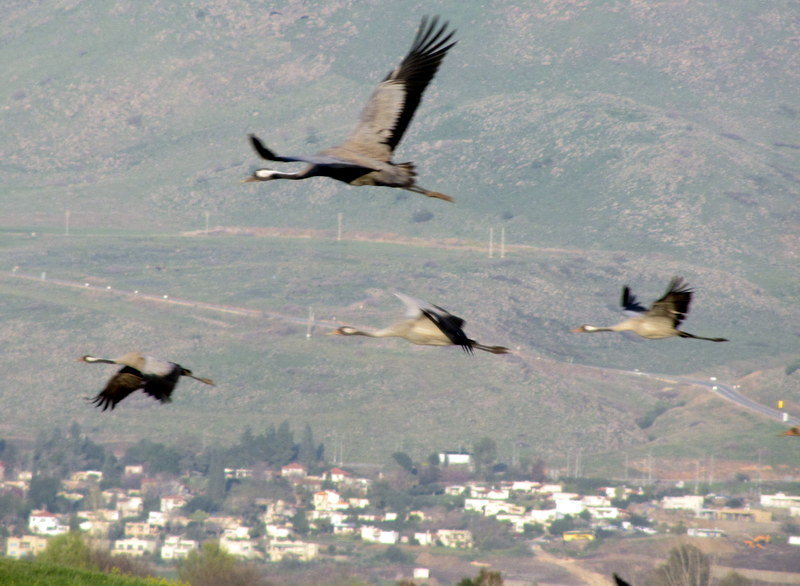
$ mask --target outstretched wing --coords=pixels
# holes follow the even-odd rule
[[[423,308],[433,307],[425,302],[399,292],[395,292],[394,295],[403,302],[406,308],[405,316],[408,318],[419,318],[423,313]]]
[[[463,331],[464,320],[459,317],[453,315],[443,308],[423,301],[401,293],[394,293],[398,298],[403,301],[406,307],[406,317],[414,319],[424,316],[428,319],[455,345],[461,346],[467,353],[472,353],[473,340],[469,339]]]
[[[144,378],[144,392],[163,403],[171,402],[170,396],[178,382],[181,375],[182,367],[175,363],[150,356],[145,356],[144,368],[143,372]]]
[[[250,134],[249,136],[251,144],[260,157],[266,160],[282,162],[303,162],[315,165],[322,165],[330,167],[348,167],[359,166],[353,164],[353,162],[324,154],[308,155],[279,156],[265,146],[257,136]],[[373,167],[364,167],[365,173],[373,169]]]
[[[171,401],[171,394],[176,386],[180,376],[177,372],[176,374],[165,377],[154,378],[147,381],[144,386],[144,392],[160,401],[162,403],[167,403]]]
[[[438,16],[429,20],[424,16],[410,50],[399,66],[395,69],[379,84],[361,113],[359,125],[339,147],[383,161],[388,161],[411,121],[426,88],[435,75],[445,55],[457,41],[450,41],[455,31],[447,32],[448,22],[438,26]]]
[[[468,338],[462,328],[465,323],[463,319],[451,314],[446,310],[438,306],[433,306],[434,310],[423,309],[422,313],[436,325],[447,337],[454,345],[459,345],[467,354],[472,354],[474,341]]]
[[[692,291],[681,277],[676,276],[671,279],[667,290],[663,297],[655,302],[646,315],[656,317],[665,317],[671,319],[674,327],[677,327],[684,319],[688,311],[692,296]]]
[[[622,291],[621,304],[625,314],[631,317],[641,316],[649,310],[645,306],[641,305],[635,295],[633,295],[628,286],[624,286]]]
[[[128,395],[141,388],[144,384],[144,379],[139,371],[130,367],[126,366],[113,376],[108,382],[104,390],[97,395],[91,402],[96,406],[102,408],[103,411],[109,410],[113,410],[118,403],[125,399]]]

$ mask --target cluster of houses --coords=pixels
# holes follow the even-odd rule
[[[334,467],[320,476],[310,475],[303,465],[293,462],[275,473],[294,487],[297,498],[292,502],[276,499],[256,498],[254,504],[260,507],[263,526],[257,531],[237,516],[213,515],[203,518],[204,527],[211,527],[221,546],[239,559],[277,561],[288,559],[308,561],[320,556],[320,543],[302,537],[294,527],[299,510],[312,530],[325,527],[325,533],[383,545],[403,544],[468,549],[475,545],[471,531],[450,525],[430,510],[409,511],[401,520],[397,512],[376,509],[368,496],[371,480]],[[102,474],[97,471],[78,471],[62,483],[62,497],[92,503],[92,510],[81,510],[71,519],[41,509],[30,512],[25,535],[6,538],[5,554],[13,558],[34,556],[46,548],[48,539],[78,526],[95,544],[107,546],[113,553],[172,561],[181,559],[200,546],[199,540],[187,537],[186,529],[197,517],[188,517],[183,508],[194,496],[177,480],[160,480],[145,478],[142,466],[127,466],[125,478],[140,478],[136,488],[99,490]],[[463,512],[490,517],[509,524],[510,530],[523,535],[531,525],[544,529],[567,516],[583,518],[583,529],[562,534],[565,541],[594,539],[594,528],[618,528],[654,532],[648,528],[632,528],[626,511],[613,506],[611,501],[630,495],[635,491],[624,487],[605,487],[588,496],[564,491],[562,484],[512,480],[493,483],[467,482],[447,486],[444,493],[463,503]],[[759,508],[715,506],[713,498],[695,495],[668,497],[647,504],[651,511],[680,511],[697,519],[689,534],[699,537],[717,537],[725,533],[711,525],[719,521],[770,522],[774,511],[800,518],[800,496],[762,495]],[[13,489],[25,495],[31,479],[30,473],[20,472],[14,480],[0,480],[0,493]],[[245,479],[254,475],[251,469],[226,469],[228,478]],[[153,501],[153,494],[160,494],[158,510],[144,511],[145,497]],[[111,527],[116,527],[114,538],[110,538]],[[399,525],[413,529],[398,530]],[[396,523],[409,520],[416,523]]]

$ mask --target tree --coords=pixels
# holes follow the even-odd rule
[[[510,533],[510,524],[498,521],[495,517],[474,516],[470,516],[468,527],[472,534],[475,547],[479,550],[484,551],[507,548],[513,546],[513,539]]]
[[[310,470],[316,465],[317,459],[317,447],[315,444],[313,433],[310,425],[306,424],[304,429],[297,456],[297,460],[309,470]]]
[[[208,473],[208,485],[206,495],[210,500],[214,501],[217,505],[221,504],[225,497],[226,489],[226,483],[223,456],[221,449],[213,448],[210,453]]]
[[[52,512],[58,510],[59,504],[59,500],[57,494],[61,489],[61,481],[57,478],[36,475],[31,479],[28,495],[28,500],[32,508],[45,508]]]
[[[237,562],[235,558],[220,547],[217,542],[205,542],[201,550],[192,551],[180,565],[178,571],[179,579],[193,586],[218,586],[222,584],[229,586],[255,586],[263,583],[258,571],[250,565]]]
[[[413,563],[414,557],[396,545],[391,545],[384,551],[383,556],[388,562],[396,564],[408,564]]]
[[[458,586],[503,586],[504,583],[500,572],[496,571],[491,571],[483,567],[475,578],[465,578],[458,582]]]
[[[168,446],[145,439],[143,439],[127,449],[125,454],[124,461],[127,464],[148,464],[150,473],[156,474],[162,472],[176,475],[180,473],[180,468],[181,454],[176,450]]]
[[[285,420],[280,425],[275,435],[273,450],[273,459],[270,463],[277,468],[285,465],[291,462],[296,458],[297,452],[297,447],[294,441],[294,435],[290,427],[289,422]]]
[[[394,459],[397,464],[410,474],[416,474],[417,471],[415,467],[412,459],[409,455],[404,452],[396,452],[392,454],[392,458]]]
[[[291,521],[294,532],[299,535],[304,536],[308,534],[310,527],[306,515],[306,511],[303,509],[297,509],[296,513],[291,517]]]
[[[719,581],[717,586],[752,586],[753,582],[749,579],[734,571],[735,570],[731,570]]]
[[[491,468],[497,457],[497,445],[495,441],[487,437],[483,437],[474,444],[473,449],[473,457],[475,462],[476,472],[480,475],[486,476],[491,473]]]
[[[91,559],[91,552],[89,547],[84,541],[80,533],[76,532],[71,532],[54,537],[50,539],[45,550],[37,556],[36,560],[41,562],[89,570],[94,570],[98,569]]]
[[[671,550],[666,563],[656,569],[654,583],[658,586],[708,586],[710,579],[710,564],[707,556],[695,546],[684,544]]]
[[[565,531],[569,531],[575,529],[575,522],[572,516],[568,515],[564,515],[564,517],[556,520],[551,523],[548,529],[549,533],[553,535],[561,536]]]
[[[102,475],[101,488],[104,490],[109,488],[121,486],[122,472],[122,468],[111,450],[106,450],[101,469]]]

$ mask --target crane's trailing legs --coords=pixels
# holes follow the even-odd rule
[[[452,197],[442,193],[433,191],[430,191],[415,185],[410,186],[402,188],[404,189],[430,197],[441,199],[450,202],[454,202],[454,199]]]

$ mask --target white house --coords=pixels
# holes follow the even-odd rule
[[[98,482],[102,481],[103,475],[102,471],[90,470],[84,471],[77,471],[72,474],[70,478],[72,481],[79,482],[95,481]]]
[[[563,500],[575,500],[579,499],[581,495],[576,493],[564,492],[560,491],[552,493],[551,498],[556,501]]]
[[[162,513],[169,514],[183,507],[188,501],[188,497],[181,495],[169,495],[160,498],[160,510]]]
[[[372,526],[362,526],[360,534],[363,541],[370,542],[375,542],[388,545],[395,544],[399,541],[399,532],[395,531],[382,530],[382,529]]]
[[[272,541],[267,550],[270,561],[277,562],[288,558],[306,562],[318,557],[318,544],[310,542],[296,541]]]
[[[315,509],[321,511],[343,510],[349,508],[349,503],[343,500],[337,492],[330,490],[324,490],[314,493],[313,498],[313,504]]]
[[[198,549],[198,542],[194,540],[186,539],[179,536],[167,536],[162,546],[160,555],[162,559],[167,560],[183,559],[192,551]]]
[[[761,507],[780,508],[789,508],[795,506],[800,506],[800,496],[787,495],[780,492],[773,495],[761,495],[760,500]]]
[[[29,528],[32,533],[42,535],[57,535],[68,532],[69,528],[61,522],[59,516],[44,510],[34,510],[30,512],[29,521]]]
[[[361,497],[350,497],[347,501],[351,509],[363,509],[369,507],[370,503],[369,499]]]
[[[429,546],[434,544],[436,539],[436,534],[429,531],[424,532],[414,532],[414,539],[422,546]]]
[[[126,477],[139,476],[144,474],[144,466],[141,464],[134,465],[125,465],[123,475]]]
[[[436,534],[437,539],[446,547],[459,548],[464,548],[468,549],[473,547],[473,539],[471,531],[467,530],[459,530],[439,529]]]
[[[611,507],[611,502],[607,497],[595,495],[586,495],[581,500],[586,507]]]
[[[286,478],[301,478],[307,476],[307,471],[306,467],[301,464],[296,462],[292,462],[284,466],[282,466],[280,476]]]
[[[334,483],[339,483],[344,481],[348,479],[351,475],[350,473],[337,467],[335,467],[328,471],[327,475],[329,480]]]
[[[721,530],[717,529],[701,528],[693,527],[687,529],[687,535],[691,537],[714,538],[720,538],[725,536],[725,532]]]
[[[266,524],[265,527],[265,531],[268,536],[273,539],[284,540],[288,539],[291,534],[290,528],[284,525],[272,524]]]
[[[666,510],[689,510],[696,513],[703,508],[704,497],[700,495],[687,495],[683,496],[666,496],[662,498],[662,508]]]
[[[35,535],[24,535],[20,537],[8,537],[6,544],[6,556],[16,559],[20,559],[24,557],[33,557],[45,550],[48,542],[47,538]]]
[[[148,518],[147,523],[153,526],[161,527],[165,527],[167,523],[167,516],[164,512],[160,511],[150,511],[148,514]]]
[[[153,554],[156,549],[156,541],[152,540],[135,537],[113,541],[112,554],[125,555],[133,557],[140,557],[146,554]]]
[[[219,545],[226,550],[230,554],[236,557],[247,559],[259,558],[263,556],[256,548],[256,542],[248,537],[238,537],[238,532],[234,530],[230,532],[226,530],[220,538]]]
[[[453,465],[472,466],[472,457],[470,453],[456,452],[441,452],[438,454],[439,458],[439,464],[447,466]]]
[[[556,509],[547,509],[543,510],[535,509],[527,512],[524,516],[527,523],[536,524],[549,525],[552,521],[556,519],[558,514]]]
[[[612,507],[592,507],[586,508],[589,512],[593,519],[615,519],[619,518],[619,509],[616,507]]]
[[[519,480],[511,481],[510,488],[511,491],[527,493],[531,493],[540,488],[542,483],[534,481]]]
[[[498,521],[504,521],[509,522],[512,526],[514,532],[519,533],[523,533],[525,524],[529,522],[527,520],[523,515],[503,513],[501,513],[495,516]]]
[[[579,500],[563,499],[555,500],[555,508],[557,513],[561,515],[577,515],[586,509],[586,507],[583,502]]]
[[[143,498],[140,496],[126,496],[118,498],[117,502],[117,509],[122,516],[123,517],[134,517],[140,515],[143,509]]]
[[[479,513],[483,513],[486,509],[486,507],[489,503],[489,499],[480,499],[471,498],[467,499],[464,499],[464,511],[475,511]]]

